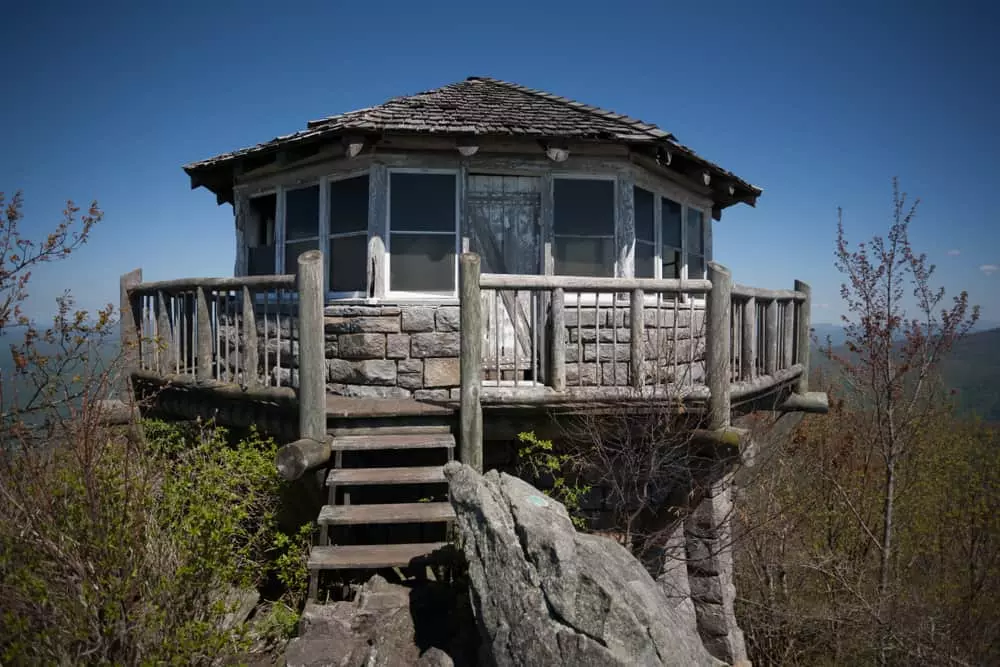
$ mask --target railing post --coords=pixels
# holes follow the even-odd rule
[[[796,346],[797,346],[796,362],[803,366],[803,370],[798,380],[796,392],[803,395],[809,391],[810,354],[811,332],[811,289],[808,284],[796,279],[794,286],[795,290],[804,294],[805,298],[799,305],[798,325]]]
[[[783,315],[784,322],[783,326],[782,357],[783,355],[782,367],[786,369],[791,367],[794,362],[794,345],[796,340],[795,321],[795,300],[790,300],[785,303]]]
[[[632,291],[630,307],[630,358],[632,387],[638,389],[643,387],[645,378],[644,373],[645,332],[644,327],[644,292],[640,288]],[[617,327],[617,322],[612,325]]]
[[[554,288],[551,295],[551,338],[552,336],[550,367],[550,386],[555,391],[561,392],[565,390],[566,384],[565,297],[563,288]]]
[[[324,333],[323,314],[323,254],[318,250],[310,250],[299,255],[297,281],[299,328],[299,387],[298,391],[299,413],[299,438],[323,442],[326,438],[326,418]]]
[[[170,364],[174,354],[173,346],[176,344],[174,338],[175,321],[170,306],[170,298],[163,290],[156,291],[157,345],[158,372],[162,375],[171,375]]]
[[[128,378],[133,372],[139,368],[141,317],[139,297],[131,295],[130,291],[142,282],[142,269],[136,269],[120,276],[120,338],[125,372]]]
[[[730,423],[730,358],[731,342],[730,338],[732,278],[731,273],[723,266],[714,262],[709,262],[708,277],[712,284],[711,291],[707,294],[706,315],[707,320],[706,335],[706,364],[707,384],[710,392],[709,407],[709,428],[714,430],[728,427]]]
[[[756,372],[757,360],[757,342],[756,301],[755,297],[748,297],[743,304],[741,347],[740,357],[741,361],[740,377],[744,380],[752,380]]]
[[[480,257],[472,253],[463,253],[460,258],[459,290],[460,298],[460,435],[459,451],[460,460],[481,473],[483,469],[482,415],[480,397],[482,382],[481,376],[483,335],[480,287]]]
[[[765,370],[767,375],[773,375],[777,372],[778,364],[778,353],[779,349],[777,337],[778,327],[778,301],[773,298],[767,302],[765,312],[765,351],[766,355]]]
[[[242,292],[242,322],[244,346],[244,385],[256,389],[260,384],[258,373],[258,342],[253,297],[249,287],[244,286]]]
[[[198,382],[206,382],[213,379],[213,337],[211,314],[205,288],[200,286],[196,288],[197,352],[196,378]]]

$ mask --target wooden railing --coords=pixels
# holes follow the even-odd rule
[[[489,392],[490,402],[552,402],[560,395],[569,400],[631,398],[705,401],[707,426],[715,431],[730,426],[731,403],[794,380],[796,393],[807,392],[810,292],[807,284],[797,281],[794,290],[762,290],[733,284],[730,272],[721,265],[710,263],[707,280],[668,280],[496,274],[481,273],[478,255],[464,254],[460,261],[461,351],[461,460],[481,467],[483,392]]]
[[[131,374],[135,378],[187,387],[210,388],[251,399],[296,401],[300,412],[300,437],[322,441],[326,435],[326,415],[323,322],[323,260],[319,251],[308,251],[298,258],[298,274],[225,278],[196,278],[142,283],[141,269],[124,275],[121,280],[122,340]],[[316,360],[312,363],[298,363],[299,359]]]

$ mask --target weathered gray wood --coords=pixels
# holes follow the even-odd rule
[[[741,360],[740,379],[753,379],[756,372],[757,354],[757,342],[756,301],[755,297],[749,297],[742,303],[742,326],[740,362]]]
[[[364,468],[336,468],[329,471],[326,480],[326,485],[343,485],[362,486],[406,484],[435,484],[447,482],[441,465],[435,466],[419,466]]]
[[[553,251],[554,229],[554,183],[551,171],[546,171],[541,177],[541,183],[540,220],[540,240],[542,251],[542,274],[547,275],[554,275],[554,258]]]
[[[478,255],[467,253],[461,256],[459,281],[460,299],[460,437],[459,448],[461,461],[481,472],[483,463],[482,436],[482,410],[480,399],[482,380],[482,349],[483,337],[480,283],[480,259]]]
[[[731,296],[732,278],[730,273],[724,266],[711,261],[708,266],[708,273],[713,289],[707,294],[706,315],[706,383],[710,391],[709,424],[710,429],[722,429],[730,426],[730,354]]]
[[[149,383],[163,387],[171,386],[191,390],[201,390],[206,391],[220,398],[273,403],[293,406],[297,404],[296,392],[291,387],[265,387],[254,389],[243,388],[235,384],[213,380],[199,381],[188,375],[164,374],[151,371],[140,370],[132,372],[132,377]]]
[[[758,394],[767,393],[780,386],[796,382],[803,369],[800,365],[794,364],[790,368],[779,370],[772,374],[760,376],[751,381],[744,381],[732,384],[730,388],[731,400],[743,399]]]
[[[369,297],[383,298],[387,291],[388,278],[385,274],[385,250],[388,231],[388,173],[385,164],[375,163],[369,169],[368,247],[367,271],[368,275],[367,293]]]
[[[778,302],[772,299],[766,303],[765,316],[765,342],[766,348],[765,371],[767,375],[772,375],[778,370],[778,354],[779,350],[778,341]]]
[[[157,291],[156,296],[156,305],[157,337],[155,344],[157,348],[157,368],[162,373],[169,373],[175,371],[174,345],[180,341],[174,341],[174,323],[171,311],[171,304],[168,295],[162,291]]]
[[[381,504],[340,506],[330,505],[323,506],[317,519],[317,523],[328,525],[387,524],[444,522],[454,519],[454,512],[449,502],[417,502],[413,503],[387,503]]]
[[[749,297],[756,298],[763,301],[772,299],[802,301],[805,299],[805,294],[801,292],[793,290],[772,290],[741,285],[734,285],[732,293],[734,297],[748,298]]]
[[[330,448],[334,451],[367,451],[425,449],[452,449],[455,445],[455,440],[451,433],[427,433],[415,432],[413,433],[387,434],[377,433],[369,435],[339,435],[334,438]]]
[[[647,293],[663,292],[668,293],[673,292],[693,294],[703,294],[712,289],[712,281],[703,279],[691,280],[636,278],[616,278],[600,277],[517,275],[483,273],[480,277],[480,286],[484,289],[550,290],[560,287],[567,291],[596,292],[624,292],[640,289]]]
[[[817,414],[826,414],[829,410],[829,402],[827,394],[823,392],[811,392],[801,393],[793,392],[787,398],[779,407],[779,410],[783,412],[801,412]]]
[[[141,318],[141,306],[138,295],[134,293],[134,288],[142,282],[142,270],[138,268],[120,276],[120,337],[124,368],[126,373],[139,369]]]
[[[805,299],[800,304],[798,308],[796,348],[796,356],[795,361],[803,366],[804,370],[799,379],[796,391],[800,394],[805,394],[809,392],[811,320],[811,288],[806,282],[795,280],[795,291],[805,295]]]
[[[563,288],[555,288],[551,294],[551,355],[549,360],[550,368],[550,379],[549,383],[553,390],[560,392],[564,391],[566,387],[566,363],[565,297]]]
[[[276,456],[276,467],[280,476],[285,480],[292,481],[299,479],[308,471],[324,465],[329,461],[331,454],[331,448],[329,439],[325,438],[323,440],[303,439],[287,444],[280,448]]]
[[[451,544],[444,542],[373,545],[341,545],[312,547],[307,564],[308,570],[363,569],[376,569],[393,567],[416,566],[434,562],[440,559],[454,559],[455,552]]]
[[[197,343],[197,365],[196,374],[198,382],[211,380],[213,376],[212,362],[213,348],[213,334],[211,320],[211,313],[205,288],[199,286],[196,290]]]
[[[617,250],[616,276],[620,278],[633,278],[635,274],[634,252],[635,248],[634,191],[634,182],[629,172],[621,172],[616,179],[616,215],[615,234]]]
[[[309,250],[298,256],[298,279],[297,283],[299,316],[299,437],[320,441],[324,440],[326,435],[325,344],[323,302],[323,254],[317,250]]]
[[[290,288],[295,285],[296,275],[257,276],[228,277],[218,278],[188,278],[140,283],[131,289],[134,294],[152,294],[162,291],[170,294],[185,291],[192,291],[199,287],[220,290],[233,290],[247,286],[256,290],[286,288]]]
[[[257,329],[252,294],[249,288],[244,286],[242,294],[242,327],[244,350],[244,384],[250,387],[258,387],[261,383],[258,369],[259,359]]]
[[[634,334],[630,336],[630,359],[631,385],[636,388],[644,387],[645,377],[644,371],[645,363],[645,336],[641,335],[644,330],[644,294],[642,289],[636,289],[632,291],[630,307],[630,331]]]
[[[794,347],[796,339],[795,322],[795,301],[784,301],[782,307],[783,323],[782,332],[783,336],[782,347],[782,368],[789,368],[794,362]]]

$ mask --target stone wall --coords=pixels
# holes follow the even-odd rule
[[[631,382],[631,336],[629,307],[585,306],[578,309],[569,299],[565,311],[566,377],[568,386],[628,386]],[[705,333],[703,309],[695,309],[693,313],[686,308],[675,313],[672,308],[662,308],[658,314],[654,306],[644,308],[643,348],[644,354],[644,384],[648,385],[675,382],[704,382]]]

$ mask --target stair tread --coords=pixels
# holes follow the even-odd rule
[[[410,434],[362,435],[347,435],[337,436],[333,438],[331,447],[332,451],[364,451],[404,449],[454,448],[455,444],[454,436],[450,433],[414,433]]]
[[[428,523],[448,521],[454,519],[454,512],[449,502],[420,502],[416,503],[395,503],[360,505],[327,505],[322,507],[317,520],[318,524],[335,525],[412,523]]]
[[[330,469],[326,481],[327,485],[366,485],[399,484],[442,483],[446,482],[442,466],[430,466],[393,467],[375,468],[348,468]]]
[[[307,566],[311,570],[366,568],[370,569],[408,565],[413,561],[431,556],[436,550],[453,548],[446,542],[433,542],[431,543],[371,545],[349,545],[313,546],[310,552]]]

